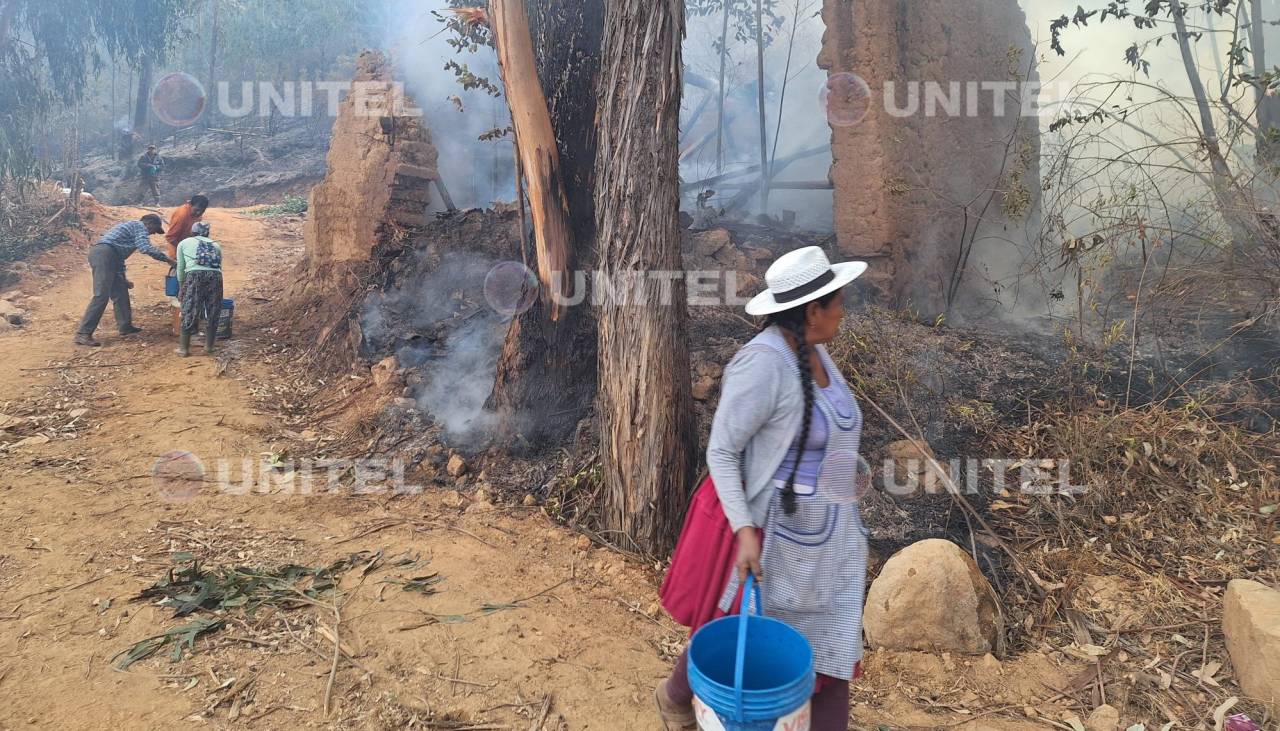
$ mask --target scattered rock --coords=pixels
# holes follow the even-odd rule
[[[702,257],[713,257],[725,247],[731,246],[731,235],[726,229],[718,228],[699,232],[690,237],[693,252]]]
[[[970,556],[953,543],[939,539],[930,539],[910,545],[889,559],[872,585],[866,603],[864,622],[868,642],[873,648],[895,650],[949,651],[973,654],[998,653],[1003,628],[993,590]]]
[[[711,359],[704,352],[694,364],[693,369],[694,373],[699,377],[708,377],[718,381],[721,377],[723,372],[723,366],[719,363]]]
[[[1090,715],[1084,724],[1087,731],[1117,731],[1120,725],[1120,715],[1118,710],[1110,705],[1104,704],[1095,709]]]
[[[1241,687],[1247,694],[1268,704],[1273,713],[1280,714],[1280,592],[1255,581],[1238,579],[1229,583],[1224,600],[1223,628],[1230,658]]]
[[[418,407],[418,402],[412,398],[401,397],[394,400],[395,405],[400,408],[407,411],[416,411]]]
[[[895,484],[899,490],[909,489],[913,491],[922,485],[934,491],[945,489],[940,480],[931,485],[928,478],[932,470],[929,458],[936,458],[930,446],[921,442],[922,449],[910,440],[894,441],[885,447],[885,458],[892,461]]]
[[[770,250],[766,248],[753,246],[745,246],[741,248],[743,254],[753,260],[758,261],[772,260],[775,254]]]
[[[304,441],[315,441],[319,439],[319,433],[314,430],[307,429],[303,431],[299,434],[299,438]]]
[[[86,415],[90,411],[86,408],[78,408],[69,412],[68,415],[71,419],[77,419]]]
[[[454,509],[460,509],[469,504],[469,502],[463,494],[457,491],[446,491],[443,496],[442,502],[446,507]]]
[[[591,540],[586,535],[579,535],[575,541],[575,547],[580,550],[587,550],[591,548],[592,544]]]
[[[8,318],[15,315],[20,317],[21,315],[25,314],[23,310],[11,301],[2,299],[0,299],[0,317]]]
[[[380,389],[386,389],[397,377],[398,364],[395,356],[389,356],[373,366],[371,369],[371,373],[375,386]]]
[[[10,323],[6,318],[0,317],[0,333],[7,332],[14,330],[16,327]]]
[[[531,494],[526,494],[522,501],[522,505],[526,507],[532,507],[537,506],[538,502],[535,496]]]
[[[993,655],[988,653],[975,663],[977,668],[989,674],[1000,674],[1003,669],[1003,664]]]
[[[12,444],[12,448],[19,448],[37,446],[43,445],[48,443],[52,440],[46,435],[41,434],[29,437]]]
[[[468,467],[466,462],[459,454],[453,454],[449,459],[447,465],[447,474],[451,477],[455,478],[460,477],[466,473]]]
[[[21,327],[24,323],[24,314],[11,314],[3,317],[11,325],[15,327]]]
[[[444,463],[445,459],[445,446],[438,444],[433,444],[425,449],[426,458],[434,464],[438,466]]]
[[[466,511],[468,513],[485,513],[492,512],[495,508],[494,504],[486,500],[477,500],[468,507]]]
[[[695,400],[704,402],[710,400],[716,389],[717,384],[715,379],[708,377],[703,377],[693,384],[692,389],[692,395]]]
[[[760,293],[765,289],[764,281],[759,277],[753,274],[746,272],[733,272],[736,277],[737,290],[736,294],[740,297],[750,297]]]

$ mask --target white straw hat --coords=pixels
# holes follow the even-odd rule
[[[867,262],[855,261],[832,265],[821,248],[814,246],[799,249],[783,255],[771,265],[766,274],[767,290],[753,298],[746,306],[746,313],[755,316],[768,315],[784,311],[821,298],[844,287],[864,273],[868,268]]]

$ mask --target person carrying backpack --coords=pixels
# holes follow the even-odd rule
[[[205,321],[205,352],[210,355],[214,352],[223,298],[222,253],[220,245],[209,237],[211,230],[209,223],[200,221],[193,226],[193,235],[179,243],[177,250],[176,275],[180,284],[181,324],[177,353],[183,357],[188,357],[191,337],[198,329],[201,319]]]

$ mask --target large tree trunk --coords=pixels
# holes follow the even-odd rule
[[[557,146],[573,244],[565,260],[572,271],[589,270],[595,263],[594,169],[596,153],[596,86],[604,15],[603,0],[580,0],[571,4],[550,0],[532,0],[528,9],[537,75],[549,110]],[[515,447],[536,447],[566,438],[590,407],[596,393],[596,329],[594,313],[588,304],[563,309],[557,321],[546,316],[545,301],[513,319],[501,357],[489,406],[501,415],[503,441]]]
[[[135,107],[133,127],[135,132],[141,135],[146,135],[145,129],[147,128],[150,96],[154,66],[150,54],[144,53],[141,59],[141,66],[138,84],[138,90]]]
[[[596,172],[597,237],[601,274],[616,281],[619,274],[645,274],[643,292],[624,301],[604,301],[599,308],[601,447],[606,496],[604,527],[631,539],[623,544],[661,556],[674,545],[697,460],[698,445],[693,419],[686,320],[687,299],[683,280],[661,282],[658,273],[682,271],[677,162],[682,78],[683,0],[607,0],[599,116],[601,135]]]

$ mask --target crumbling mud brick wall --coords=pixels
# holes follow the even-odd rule
[[[831,111],[835,224],[838,244],[844,254],[872,262],[869,280],[878,293],[892,304],[910,306],[925,314],[990,311],[993,300],[1011,305],[1011,283],[1028,256],[1028,241],[1039,229],[1039,121],[1031,108],[1024,113],[1022,97],[1035,96],[1034,48],[1023,11],[1014,0],[824,0],[826,31],[819,65],[828,71],[831,94],[848,88],[853,74],[867,82],[866,116]],[[992,84],[1004,84],[999,104]]]
[[[413,103],[404,98],[402,88],[393,84],[391,65],[381,53],[366,51],[360,56],[352,90],[342,102],[334,124],[326,177],[312,192],[305,230],[305,266],[310,272],[324,271],[337,264],[367,261],[374,246],[394,235],[397,230],[416,229],[426,225],[426,211],[431,199],[431,183],[438,178],[437,151],[422,117],[417,115]]]

